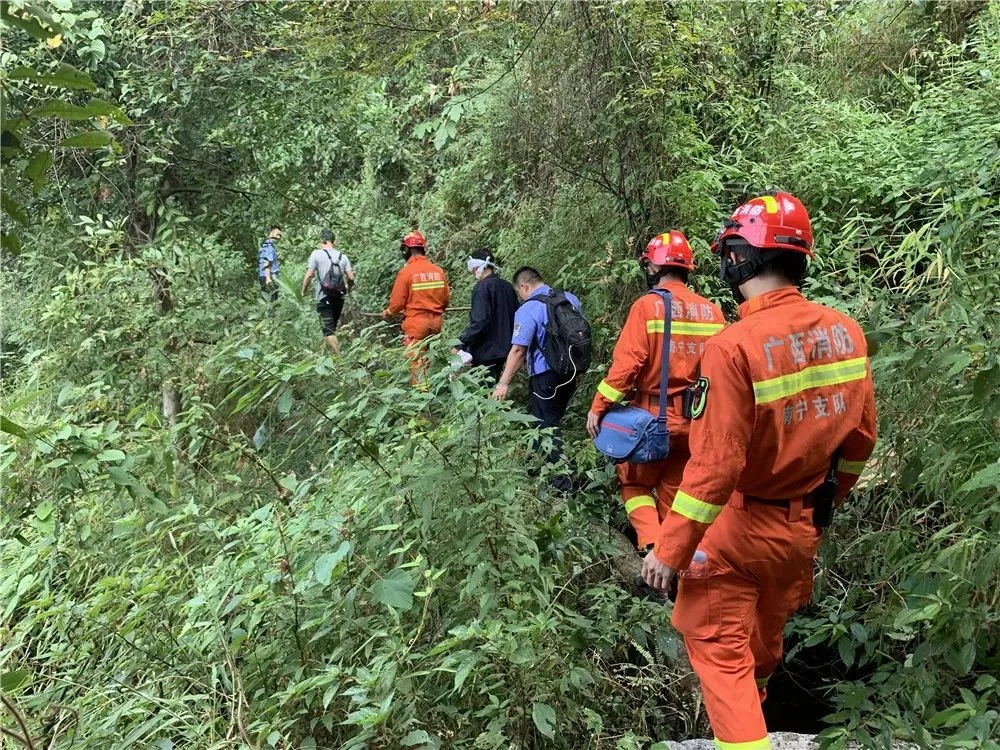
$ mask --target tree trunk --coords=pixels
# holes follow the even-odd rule
[[[180,393],[175,380],[170,377],[164,381],[162,389],[163,405],[163,416],[165,420],[170,426],[174,426],[181,411],[181,402]]]

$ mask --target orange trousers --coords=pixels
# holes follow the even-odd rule
[[[425,382],[428,363],[426,357],[426,346],[419,344],[426,338],[441,332],[443,321],[443,316],[439,314],[425,313],[406,313],[401,326],[404,335],[403,341],[410,364],[411,374],[411,383],[417,385]]]
[[[649,463],[623,463],[616,466],[621,486],[621,495],[630,522],[637,535],[637,545],[640,550],[656,542],[659,536],[660,523],[669,511],[680,484],[685,466],[690,457],[686,441],[674,441],[672,436],[670,452],[667,458],[662,461]]]
[[[796,510],[746,501],[736,493],[705,535],[690,567],[681,574],[672,623],[683,636],[690,660],[701,683],[706,708],[718,747],[728,750],[766,750],[770,747],[761,705],[766,696],[766,683],[781,661],[783,631],[788,618],[811,598],[813,562],[821,538],[811,522],[811,509]]]

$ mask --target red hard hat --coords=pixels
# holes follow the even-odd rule
[[[402,237],[402,245],[406,247],[426,247],[426,241],[423,235],[418,230],[413,230]]]
[[[720,246],[724,247],[726,240],[739,238],[758,250],[782,250],[802,253],[812,257],[813,238],[810,219],[804,205],[794,196],[785,192],[777,192],[773,194],[754,198],[740,206],[725,223],[711,249],[718,253]]]
[[[670,266],[682,268],[689,271],[694,271],[693,253],[685,236],[681,231],[671,230],[671,231],[657,235],[648,243],[645,253],[640,257],[640,262],[647,262],[660,266]]]

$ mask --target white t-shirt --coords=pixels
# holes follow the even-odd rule
[[[337,263],[340,267],[346,283],[348,275],[353,270],[348,257],[337,248],[327,249],[321,247],[311,253],[308,264],[308,269],[315,271],[314,280],[315,297],[318,302],[326,296],[321,287],[320,283],[331,267],[332,263]]]

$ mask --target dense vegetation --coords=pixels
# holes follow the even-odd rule
[[[3,504],[0,519],[0,726],[12,742],[39,747],[629,747],[700,734],[702,720],[663,607],[632,598],[608,569],[609,537],[597,532],[617,498],[613,475],[588,446],[581,425],[601,364],[590,373],[567,418],[570,458],[586,486],[570,500],[549,494],[537,476],[523,413],[487,399],[473,375],[448,380],[443,355],[463,318],[450,315],[429,392],[410,390],[396,330],[362,314],[381,309],[397,266],[399,234],[418,224],[454,281],[458,305],[468,296],[467,252],[490,243],[509,267],[528,261],[579,295],[595,326],[604,363],[628,304],[643,284],[632,259],[654,230],[685,229],[705,271],[695,282],[732,312],[731,299],[715,279],[707,244],[730,209],[747,196],[780,186],[803,198],[819,239],[806,292],[861,319],[873,347],[882,439],[867,476],[824,544],[814,604],[793,622],[792,662],[827,653],[833,705],[825,741],[884,747],[896,736],[930,747],[998,747],[1000,698],[1000,397],[1000,3],[981,0],[650,2],[274,2],[15,0],[2,4],[3,294]],[[295,288],[321,228],[332,226],[360,275],[339,360],[324,354],[315,313]],[[273,318],[255,294],[255,249],[272,221],[283,223],[284,289]]]

